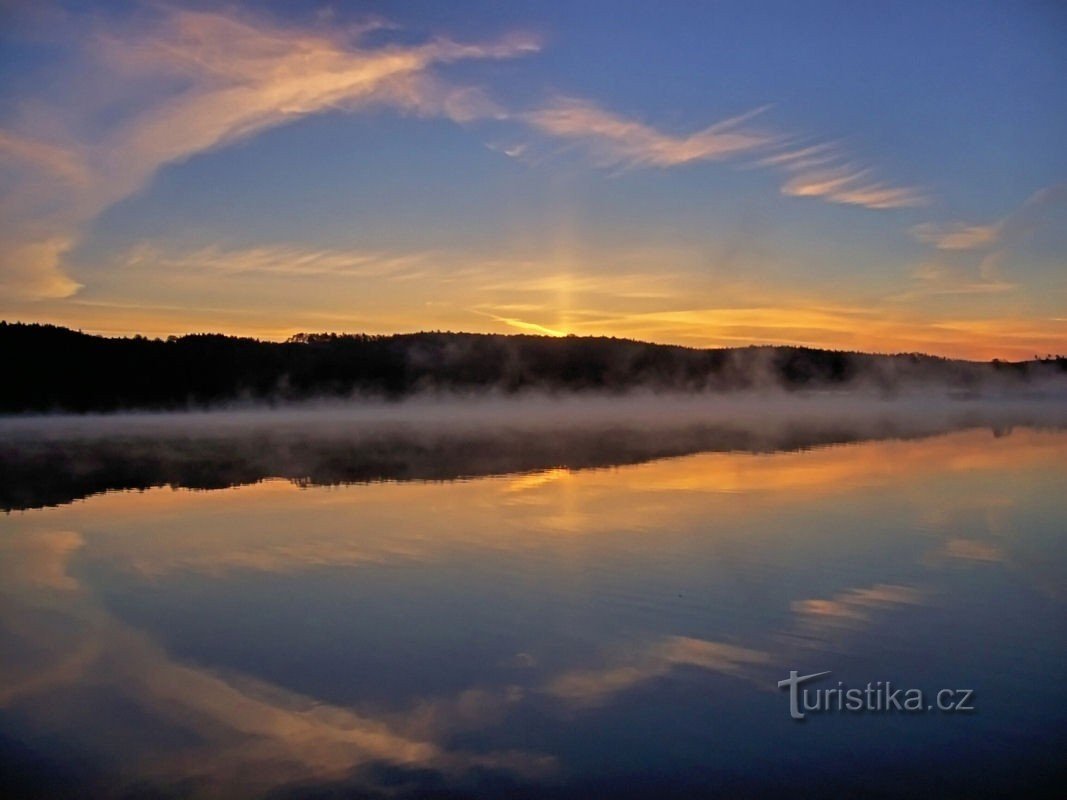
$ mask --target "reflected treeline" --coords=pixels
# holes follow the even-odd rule
[[[4,358],[5,380],[0,388],[0,412],[53,411],[85,412],[142,409],[181,409],[211,407],[238,401],[290,402],[319,398],[378,397],[396,399],[432,392],[464,393],[583,392],[620,393],[634,390],[735,392],[756,389],[871,388],[884,393],[917,386],[933,386],[966,392],[1022,388],[1067,376],[1067,357],[1012,363],[976,363],[916,354],[879,355],[790,347],[759,347],[698,349],[603,337],[556,337],[432,332],[381,336],[302,333],[283,343],[211,334],[156,339],[98,337],[56,326],[0,323],[0,352]]]
[[[791,402],[754,398],[732,404],[709,405],[707,400],[647,398],[645,402],[605,401],[586,403],[504,401],[471,408],[430,404],[393,413],[343,409],[74,417],[11,418],[0,422],[0,508],[7,511],[62,504],[103,491],[166,486],[216,490],[275,477],[313,486],[391,480],[451,480],[560,468],[575,470],[625,465],[702,452],[775,452],[882,439],[924,437],[984,426],[1000,436],[1015,426],[1067,427],[1067,409],[1057,402],[1005,403],[950,401],[923,404],[823,397]]]

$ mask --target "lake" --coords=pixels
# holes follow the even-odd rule
[[[1060,410],[944,405],[921,415],[893,406],[848,413],[844,405],[804,418],[743,403],[711,419],[673,409],[654,420],[650,405],[614,418],[594,406],[570,406],[566,421],[528,409],[520,426],[485,408],[447,419],[422,410],[422,429],[398,417],[320,422],[264,410],[252,425],[205,415],[168,428],[167,417],[7,420],[0,455],[5,513],[0,519],[0,756],[6,797],[386,797],[1001,796],[1060,786],[1067,729],[1067,435]],[[787,680],[792,672],[813,677],[804,687],[842,692],[795,720]],[[922,709],[900,710],[887,698],[890,687],[922,691]],[[865,693],[861,709],[842,707],[849,688]]]

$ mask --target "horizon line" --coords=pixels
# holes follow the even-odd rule
[[[0,326],[14,326],[54,328],[106,340],[132,340],[141,339],[165,343],[169,341],[198,336],[217,336],[226,338],[252,341],[263,344],[277,344],[298,343],[297,338],[314,336],[387,338],[426,335],[474,336],[515,339],[528,338],[560,341],[571,339],[620,341],[655,347],[672,348],[691,351],[719,351],[753,349],[788,349],[882,357],[921,357],[961,363],[984,364],[1000,363],[1017,364],[1061,360],[1067,357],[1058,353],[1036,354],[1031,358],[1015,360],[996,357],[985,359],[964,358],[919,351],[892,351],[860,350],[814,346],[805,344],[758,342],[721,346],[696,346],[646,340],[608,334],[585,334],[569,333],[558,335],[529,332],[483,332],[456,330],[426,329],[380,333],[361,331],[299,331],[284,338],[274,338],[228,333],[217,330],[188,331],[184,333],[151,336],[141,333],[107,333],[48,322],[0,319]]]

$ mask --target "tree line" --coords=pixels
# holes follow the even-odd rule
[[[561,337],[437,332],[385,335],[347,334],[299,334],[282,343],[216,334],[195,334],[158,340],[140,336],[114,338],[92,335],[54,325],[0,322],[0,348],[5,376],[0,394],[0,412],[91,411],[198,408],[243,401],[280,402],[363,396],[397,399],[425,392],[622,392],[638,389],[657,391],[730,391],[752,389],[830,388],[862,383],[887,392],[909,383],[936,382],[961,391],[976,390],[991,380],[1028,382],[1038,377],[1067,373],[1067,359],[1056,357],[1023,362],[968,362],[918,354],[878,355],[783,346],[700,349],[605,337]]]

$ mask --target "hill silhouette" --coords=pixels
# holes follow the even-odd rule
[[[564,337],[436,332],[386,335],[342,334],[299,334],[282,343],[215,334],[196,334],[165,339],[100,337],[53,325],[0,322],[0,352],[4,367],[0,413],[201,408],[242,401],[283,402],[363,396],[397,399],[424,392],[624,392],[634,390],[685,392],[766,389],[794,390],[862,386],[889,393],[911,385],[935,384],[955,392],[977,392],[988,386],[1026,387],[1051,377],[1067,375],[1067,358],[1057,357],[1020,362],[972,362],[919,354],[879,355],[786,346],[699,349],[604,337]]]

